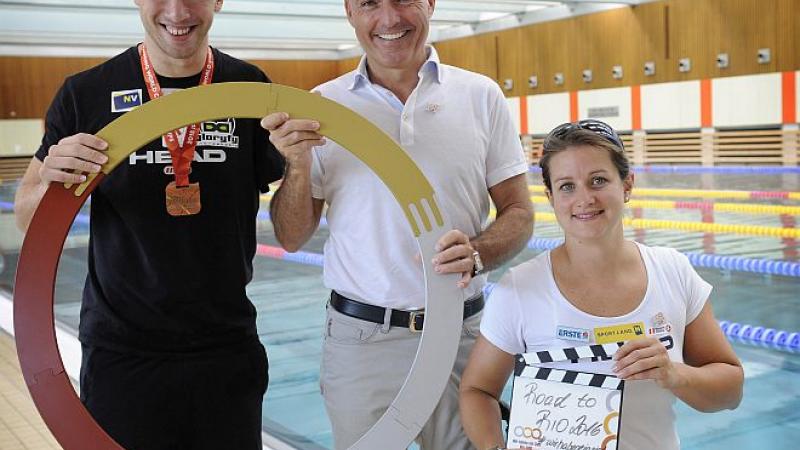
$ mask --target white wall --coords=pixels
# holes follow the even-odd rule
[[[618,107],[618,116],[614,117],[598,117],[598,119],[604,121],[617,130],[632,130],[631,87],[624,87],[622,88],[617,88],[590,90],[578,92],[578,119],[584,119],[589,117],[588,112],[590,108]]]
[[[712,79],[712,113],[714,127],[728,127],[778,124],[782,123],[781,88],[781,73],[772,73],[768,74],[743,76]]]
[[[512,97],[507,99],[508,105],[515,128],[519,134],[521,129],[520,124],[521,113],[520,112],[520,97]]]
[[[33,155],[40,145],[44,131],[43,119],[8,119],[6,120],[0,120],[0,156],[26,156]]]
[[[711,79],[712,127],[732,127],[778,125],[782,124],[782,73],[772,73],[745,76]],[[643,130],[697,129],[701,127],[701,80],[641,85],[641,126]],[[619,116],[601,118],[616,129],[623,131],[630,130],[633,124],[631,87],[578,91],[578,119],[587,118],[589,108],[600,107],[618,107]],[[570,120],[570,93],[554,93],[528,96],[528,133],[533,134],[545,134],[557,125]],[[800,71],[795,71],[795,83],[797,95],[800,99]],[[519,124],[519,99],[516,98],[512,112]],[[796,101],[796,117],[800,120],[800,102]]]
[[[796,108],[795,120],[796,120],[800,121],[800,100],[797,99],[797,97],[800,97],[800,71],[796,71],[795,74],[795,84],[796,104]]]
[[[644,130],[652,130],[701,128],[700,80],[692,81],[641,85],[641,125]]]
[[[570,121],[570,104],[569,93],[555,93],[553,94],[533,95],[527,97],[528,107],[528,129],[530,134],[545,134],[560,124]]]

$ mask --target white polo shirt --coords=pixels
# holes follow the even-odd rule
[[[490,204],[488,188],[527,171],[527,163],[503,94],[494,81],[484,76],[440,63],[435,49],[429,46],[429,57],[420,69],[418,84],[404,105],[392,92],[369,81],[365,55],[356,70],[317,87],[315,91],[356,111],[389,134],[414,160],[431,183],[454,228],[474,237],[486,226]],[[414,258],[419,253],[415,238],[398,204],[382,181],[363,162],[329,139],[327,144],[315,149],[312,171],[312,196],[328,202],[327,217],[330,233],[324,249],[324,282],[326,286],[349,298],[394,309],[412,309],[424,307],[425,295],[422,267]],[[485,283],[485,276],[479,276],[468,287],[467,297],[479,292]]]

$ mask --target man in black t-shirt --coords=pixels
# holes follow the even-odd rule
[[[268,183],[282,177],[283,162],[256,121],[230,118],[205,122],[170,133],[135,152],[98,186],[92,195],[88,271],[83,294],[79,332],[83,350],[81,373],[81,400],[100,425],[126,449],[261,449],[261,405],[267,382],[267,358],[256,332],[255,311],[244,290],[252,275],[259,193],[268,191]],[[84,182],[86,172],[98,172],[105,161],[106,143],[92,135],[127,111],[171,91],[213,82],[246,81],[269,82],[260,69],[209,47],[207,33],[223,0],[136,0],[146,33],[144,42],[98,66],[67,78],[47,113],[44,138],[18,189],[15,207],[19,228],[26,229],[50,182]]]

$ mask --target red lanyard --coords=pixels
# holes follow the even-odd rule
[[[190,125],[187,130],[183,145],[179,145],[177,130],[173,130],[164,135],[165,140],[171,156],[177,187],[189,186],[189,171],[194,155],[200,131],[200,124],[196,123]],[[146,86],[151,100],[157,99],[163,95],[161,88],[144,44],[139,47],[141,67]],[[208,48],[207,54],[202,75],[200,81],[200,85],[205,85],[211,83],[214,69],[214,60],[212,50]]]

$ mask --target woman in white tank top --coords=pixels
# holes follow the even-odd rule
[[[497,400],[514,366],[514,354],[599,343],[598,332],[627,324],[644,324],[645,336],[625,343],[611,361],[591,363],[592,367],[573,365],[573,370],[612,374],[625,380],[625,413],[618,444],[620,450],[675,450],[680,448],[674,423],[673,402],[678,398],[699,411],[709,412],[737,408],[742,396],[743,374],[741,364],[717,324],[708,297],[712,288],[694,270],[686,257],[671,249],[644,246],[623,238],[623,208],[635,183],[620,138],[608,125],[595,119],[560,125],[547,136],[540,164],[548,198],[566,238],[562,245],[508,271],[495,288],[485,310],[478,339],[461,382],[461,411],[464,430],[478,450],[505,449]],[[657,338],[668,331],[675,344],[669,351]]]

